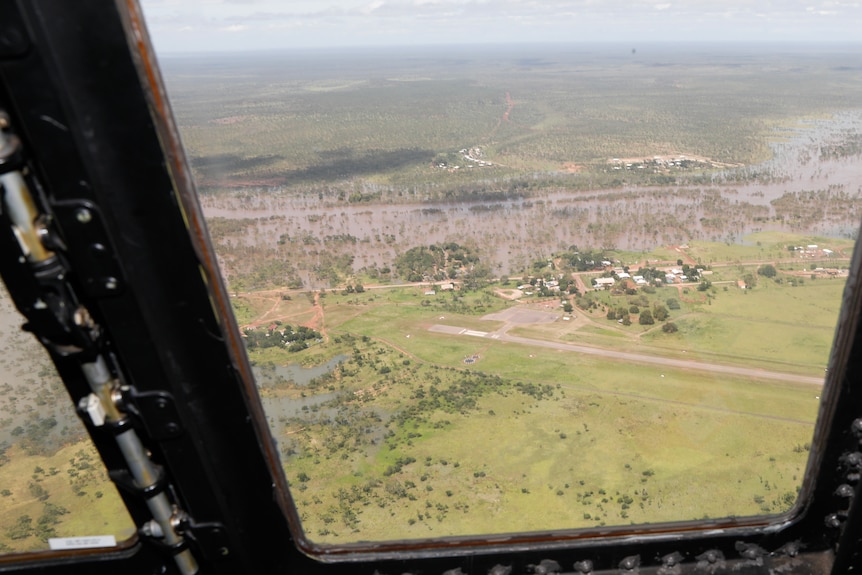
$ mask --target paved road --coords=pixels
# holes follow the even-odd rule
[[[572,344],[540,340],[510,335],[506,333],[506,329],[490,333],[443,325],[433,325],[428,329],[433,332],[488,338],[499,341],[503,341],[563,351],[567,351],[629,362],[651,364],[676,368],[703,371],[714,373],[806,384],[821,386],[824,382],[822,378],[776,372],[746,367],[707,363],[697,361],[674,359]]]

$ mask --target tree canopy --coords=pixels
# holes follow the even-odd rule
[[[771,264],[764,264],[757,269],[757,274],[768,278],[772,278],[777,275],[777,271],[775,267]]]

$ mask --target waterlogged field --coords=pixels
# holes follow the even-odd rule
[[[724,254],[734,263],[709,266],[710,287],[700,290],[701,282],[661,287],[634,296],[607,290],[561,296],[574,305],[571,313],[562,310],[560,297],[505,299],[498,294],[518,291],[511,281],[472,290],[441,291],[426,283],[321,292],[313,300],[294,293],[291,302],[315,302],[318,325],[328,336],[299,354],[250,349],[252,361],[315,364],[337,355],[345,359],[326,374],[301,384],[285,379],[263,390],[272,429],[284,458],[285,470],[308,536],[318,542],[337,542],[581,528],[779,513],[791,508],[805,471],[822,382],[846,275],[829,273],[783,247],[783,252],[759,235],[762,250],[787,258],[772,277],[761,276],[742,252]],[[607,311],[634,297],[646,311],[676,299],[666,318],[650,326],[607,319]],[[723,252],[722,246],[703,243],[683,249],[686,259],[693,253]],[[737,282],[753,272],[757,283],[743,290]],[[849,241],[830,242],[833,252],[850,249]],[[830,260],[836,271],[847,264],[846,254]],[[782,236],[770,239],[797,244],[803,236]],[[661,255],[663,249],[644,255],[644,264]],[[285,294],[264,292],[274,303]],[[663,357],[677,360],[673,364],[653,361]]]

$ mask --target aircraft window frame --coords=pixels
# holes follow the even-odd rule
[[[207,572],[272,572],[345,573],[361,567],[369,572],[534,572],[663,569],[668,572],[738,566],[765,572],[772,568],[844,568],[861,560],[851,554],[861,540],[858,501],[862,430],[861,391],[853,386],[862,367],[860,251],[855,251],[809,462],[809,473],[797,506],[788,514],[740,524],[732,519],[618,529],[572,537],[564,533],[531,533],[509,537],[459,538],[370,545],[319,546],[304,539],[266,423],[211,246],[139,7],[130,2],[93,1],[71,7],[58,0],[37,0],[0,6],[0,15],[24,32],[24,41],[0,49],[0,106],[10,108],[10,122],[32,155],[31,171],[43,182],[47,203],[55,207],[73,199],[89,202],[103,217],[124,279],[119,295],[82,294],[111,336],[110,351],[130,383],[142,391],[174,394],[183,436],[148,440],[154,456],[165,468],[175,496],[196,522],[187,530]],[[120,561],[134,573],[175,568],[164,558],[172,552],[141,536],[130,549],[118,552],[0,557],[0,571],[114,572]],[[74,359],[55,354],[54,359],[74,398],[85,395],[86,384]],[[74,265],[85,262],[86,243],[76,246],[74,224],[58,217]],[[108,469],[121,469],[123,460],[105,437],[90,429]],[[0,268],[12,291],[22,289],[15,279],[26,272],[5,256]],[[148,512],[132,494],[125,498],[135,522],[141,526]],[[239,447],[213,446],[207,438],[229,439],[235,432]],[[184,285],[167,295],[180,278]],[[203,395],[214,387],[220,394]]]

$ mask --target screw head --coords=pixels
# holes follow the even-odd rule
[[[848,498],[853,497],[854,493],[854,488],[847,484],[842,484],[836,489],[835,494],[836,496],[844,498]]]
[[[85,208],[81,208],[76,211],[75,215],[76,219],[79,223],[86,224],[92,221],[92,213],[89,209]]]

